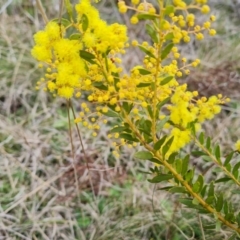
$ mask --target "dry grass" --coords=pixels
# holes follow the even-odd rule
[[[31,1],[6,1],[0,0],[0,123],[0,239],[37,239],[52,240],[69,239],[94,240],[171,239],[175,240],[188,239],[200,239],[199,223],[194,214],[181,208],[174,199],[167,194],[157,191],[153,192],[154,187],[146,181],[146,175],[142,174],[139,170],[147,171],[151,164],[136,161],[132,159],[133,150],[125,149],[120,160],[116,160],[112,157],[110,143],[107,137],[108,126],[102,126],[99,136],[93,139],[85,129],[81,129],[84,145],[89,158],[91,171],[86,168],[76,131],[72,131],[76,155],[73,161],[69,137],[66,102],[59,100],[53,99],[44,92],[34,90],[35,83],[41,74],[30,54],[30,48],[33,44],[32,35],[44,25]],[[199,54],[203,57],[204,68],[194,72],[192,79],[202,80],[202,72],[209,83],[216,74],[213,69],[217,70],[219,76],[229,76],[228,67],[220,74],[222,64],[230,64],[238,61],[238,54],[230,53],[229,49],[239,49],[237,33],[239,29],[232,20],[238,17],[229,4],[229,11],[217,22],[217,26],[222,30],[222,36],[216,37],[214,47],[210,41],[205,41],[202,47],[196,48],[192,42],[191,51],[184,49],[191,59]],[[224,149],[229,149],[240,134],[238,119],[240,114],[239,105],[236,103],[230,107],[226,107],[228,111],[223,118],[219,117],[206,126],[207,133],[223,145]],[[110,21],[120,21],[129,24],[129,20],[118,13],[113,1],[103,1],[101,5],[102,16]],[[132,52],[124,57],[124,61],[128,67],[139,62],[140,52]],[[56,16],[59,1],[45,1],[48,16]],[[145,38],[142,25],[129,32],[131,37]],[[229,232],[225,231],[213,238],[210,233],[206,233],[206,239],[225,239]],[[214,9],[219,16],[228,9],[221,7]],[[234,95],[238,98],[238,93],[234,86]],[[212,0],[212,4],[220,3]],[[216,49],[216,41],[220,48]],[[232,91],[227,87],[228,93]]]

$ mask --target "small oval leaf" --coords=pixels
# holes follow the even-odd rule
[[[101,113],[106,116],[111,117],[119,117],[119,114],[116,112],[110,109],[108,109],[108,112],[104,112],[102,111]]]
[[[164,13],[166,15],[170,15],[168,14],[174,13],[175,9],[174,6],[170,5],[169,5],[165,8]]]
[[[156,58],[153,53],[148,50],[144,47],[140,45],[141,46],[138,46],[142,52],[146,53],[147,55],[153,58]]]
[[[134,157],[140,159],[144,160],[148,160],[153,158],[153,154],[151,152],[147,151],[138,151],[140,152],[136,152],[134,155]]]
[[[173,78],[173,76],[167,76],[169,77],[165,77],[160,83],[161,87],[162,86],[170,82]]]
[[[154,148],[154,150],[157,150],[155,151],[159,150],[165,141],[167,137],[167,135],[164,136],[159,140],[155,143]]]
[[[228,154],[225,160],[224,165],[225,166],[232,160],[234,153],[234,151],[232,151],[232,152]]]
[[[160,182],[169,180],[173,178],[173,176],[169,174],[160,174],[162,175],[158,175],[152,179],[148,179],[149,182],[154,183],[159,183]]]
[[[142,75],[148,75],[152,73],[150,71],[143,68],[138,68],[139,73]]]
[[[87,30],[89,23],[89,22],[88,18],[86,14],[83,14],[82,17],[81,21],[82,19],[82,28],[84,32]]]
[[[171,51],[174,45],[175,44],[172,43],[168,44],[162,52],[161,55],[161,59],[164,60],[168,55]]]

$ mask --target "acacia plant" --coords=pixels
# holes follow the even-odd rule
[[[68,19],[60,17],[49,22],[40,4],[40,9],[46,23],[45,29],[36,33],[34,37],[35,45],[32,50],[32,55],[40,62],[39,67],[46,69],[46,75],[37,82],[37,89],[43,88],[54,96],[64,98],[69,102],[74,98],[80,98],[84,96],[85,101],[81,104],[82,111],[74,119],[75,123],[92,131],[92,135],[96,136],[101,125],[107,123],[108,118],[113,118],[115,125],[110,131],[108,136],[113,139],[115,157],[119,157],[122,146],[137,147],[143,150],[135,153],[135,159],[149,160],[156,165],[150,171],[152,175],[151,183],[165,182],[167,186],[163,190],[178,194],[180,202],[187,207],[195,209],[199,214],[209,214],[215,218],[215,224],[230,228],[233,232],[232,239],[240,232],[240,214],[225,197],[221,190],[215,191],[215,187],[223,182],[230,181],[240,187],[239,169],[240,163],[233,164],[234,156],[240,148],[240,142],[236,144],[236,150],[222,157],[219,145],[212,144],[210,138],[205,136],[201,128],[204,122],[211,119],[222,110],[220,106],[230,100],[222,95],[200,98],[197,91],[188,91],[187,84],[179,84],[178,79],[186,75],[190,74],[191,68],[199,65],[200,59],[191,61],[183,57],[179,49],[179,44],[186,44],[193,40],[202,40],[206,34],[213,36],[217,33],[211,26],[215,20],[215,16],[209,14],[210,8],[207,4],[207,0],[194,0],[190,1],[176,0],[156,0],[151,3],[147,1],[132,0],[129,6],[122,0],[118,2],[119,11],[124,14],[130,9],[135,12],[130,21],[133,25],[141,21],[146,21],[146,33],[151,37],[151,43],[132,40],[131,44],[141,50],[145,54],[141,65],[135,66],[127,73],[123,72],[121,54],[125,54],[130,44],[127,35],[127,27],[116,23],[109,25],[100,18],[98,10],[92,5],[90,0],[82,0],[73,7],[69,0],[65,0],[65,5],[68,15]],[[220,178],[212,178],[210,182],[201,174],[197,174],[189,162],[190,156],[197,156],[213,163],[215,168],[224,175]],[[190,143],[195,145],[197,150],[184,156],[182,149]],[[197,24],[196,14],[206,14],[206,22]]]

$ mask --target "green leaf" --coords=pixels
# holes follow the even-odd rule
[[[193,208],[195,206],[192,202],[192,199],[188,198],[181,198],[180,197],[179,202],[187,206],[188,207]]]
[[[203,146],[205,138],[205,137],[203,132],[201,132],[199,136],[199,141]]]
[[[214,196],[211,196],[207,197],[208,198],[204,201],[209,204],[213,204],[215,200],[215,197]]]
[[[156,128],[157,132],[161,131],[166,123],[169,121],[169,116],[166,117],[158,122]]]
[[[236,217],[236,220],[238,224],[239,227],[240,225],[240,212],[239,212]]]
[[[148,34],[151,38],[153,41],[153,42],[158,43],[159,42],[157,34],[153,27],[154,26],[152,26],[149,24],[146,25],[146,30]]]
[[[215,182],[215,183],[226,182],[231,180],[231,178],[229,177],[222,177],[224,178],[217,179]]]
[[[206,192],[207,186],[206,184],[205,187],[204,185],[201,191],[201,196],[204,197]]]
[[[158,175],[152,179],[147,180],[152,183],[159,183],[160,182],[169,180],[173,178],[173,176],[169,174],[160,174],[162,175]]]
[[[204,182],[203,176],[201,175],[199,175],[197,181],[193,184],[193,188],[192,186],[194,192],[197,193],[201,192]]]
[[[144,133],[149,136],[151,136],[150,132],[151,134],[152,123],[151,121],[147,119],[141,118],[139,122],[137,124],[136,122],[136,127],[138,124],[138,129],[143,133]]]
[[[174,136],[172,136],[164,145],[162,149],[162,153],[164,157],[165,156],[167,152],[170,148],[173,142],[174,138]]]
[[[203,155],[202,158],[205,162],[209,162],[212,161],[211,157],[207,155]]]
[[[225,219],[228,221],[233,222],[235,221],[235,218],[234,213],[230,212],[229,213],[225,215]]]
[[[107,72],[109,71],[109,66],[108,62],[107,53],[106,52],[102,54],[102,56],[104,59],[105,64]]]
[[[60,21],[61,25],[65,26],[63,27],[67,27],[72,24],[71,23],[68,19],[62,18],[61,18],[61,23]],[[54,22],[59,23],[59,18],[54,18],[56,19],[52,19],[51,22]]]
[[[225,216],[227,214],[228,214],[229,209],[228,206],[228,202],[226,201],[225,200],[223,208]]]
[[[174,6],[170,5],[169,5],[165,8],[164,13],[166,15],[171,15],[169,14],[174,13],[175,9]]]
[[[232,171],[232,175],[233,174],[235,178],[238,178],[239,169],[240,165],[240,162],[239,162],[233,167]]]
[[[114,77],[114,86],[117,91],[119,90],[118,84],[119,80],[120,76],[119,78],[119,73],[116,73],[112,72],[112,74]]]
[[[175,152],[171,154],[167,160],[168,163],[172,164],[174,162],[175,158],[178,154],[178,152]]]
[[[108,112],[104,112],[102,111],[101,113],[106,116],[111,117],[119,117],[119,114],[111,109],[108,109]]]
[[[228,163],[225,167],[229,173],[230,172],[231,172],[232,167],[230,163]]]
[[[232,160],[234,153],[234,151],[230,152],[227,156],[225,160],[224,165],[225,167],[229,162],[230,164],[231,159]]]
[[[148,112],[150,117],[153,118],[153,113],[152,108],[149,104],[147,107]]]
[[[175,162],[175,168],[178,174],[179,173],[180,174],[182,170],[182,160],[181,159],[177,159]]]
[[[192,151],[191,153],[194,157],[198,157],[202,156],[207,155],[205,152],[201,151]]]
[[[168,186],[166,187],[159,188],[156,190],[166,190],[167,191],[173,187],[174,186]]]
[[[214,196],[214,184],[212,181],[209,186],[208,195],[209,196]]]
[[[147,159],[150,161],[157,164],[161,165],[162,164],[161,161],[155,158],[150,158],[152,159]]]
[[[201,214],[206,214],[204,215],[209,214],[211,213],[205,209],[202,209],[198,210],[198,213]]]
[[[167,137],[167,135],[164,136],[154,144],[154,150],[157,150],[155,151],[159,150],[165,141]]]
[[[182,161],[182,173],[181,173],[183,177],[185,175],[188,169],[189,164],[189,160],[190,156],[188,155],[186,155],[184,159]]]
[[[208,136],[206,144],[206,148],[210,151],[211,145],[211,138],[209,137]]]
[[[83,14],[82,17],[81,22],[82,20],[82,28],[84,32],[87,30],[89,23],[89,22],[88,18],[86,14]]]
[[[81,34],[77,33],[74,33],[70,35],[69,39],[72,40],[79,40],[81,38]]]
[[[160,172],[159,171],[158,167],[156,165],[154,168],[150,168],[150,170],[152,173],[156,173],[158,176]]]
[[[138,46],[142,52],[146,53],[147,55],[153,58],[156,58],[153,53],[148,50],[144,47],[140,45],[141,46]]]
[[[161,107],[165,105],[165,104],[169,102],[170,98],[171,97],[167,97],[167,98],[157,104],[157,108],[160,109],[161,109]]]
[[[198,193],[200,188],[200,183],[196,181],[193,185],[192,188],[193,192]]]
[[[185,175],[185,180],[190,183],[191,182],[194,175],[194,169],[190,169],[190,171],[189,169]]]
[[[131,135],[132,134],[126,133],[121,133],[119,136],[119,137],[132,142],[139,142],[139,140]]]
[[[144,160],[148,160],[153,158],[153,154],[151,152],[147,151],[138,151],[140,152],[136,152],[134,155],[134,157],[140,159]]]
[[[161,55],[161,59],[164,60],[168,55],[171,51],[174,45],[175,44],[172,43],[168,44],[162,52]]]
[[[86,51],[82,50],[80,50],[80,57],[89,62],[93,64],[96,63],[92,60],[95,59],[95,56],[92,54]]]
[[[137,88],[141,88],[150,86],[152,83],[139,83],[137,86]]]
[[[234,171],[232,172],[235,178],[238,179],[239,174],[238,170],[236,171]]]
[[[174,34],[171,32],[165,35],[165,40],[172,40],[174,38]]]
[[[128,115],[131,111],[133,107],[133,103],[123,102],[122,105],[123,108]]]
[[[216,227],[215,231],[218,232],[222,229],[221,228],[222,222],[218,220],[216,222]]]
[[[187,193],[186,189],[183,187],[172,187],[169,191],[169,192],[174,193]]]
[[[150,14],[138,14],[137,17],[139,20],[153,20],[157,18],[158,17]]]
[[[223,202],[224,204],[223,200],[223,196],[221,193],[217,199],[215,209],[218,211],[216,212],[220,212],[221,211],[223,207]]]
[[[95,82],[94,81],[93,86],[98,89],[107,91],[108,89],[107,85],[106,87],[102,82]]]
[[[111,132],[109,133],[113,133],[122,132],[126,130],[126,128],[122,126],[118,126],[120,127],[115,127],[109,131]]]
[[[161,87],[162,86],[170,82],[173,78],[173,76],[168,76],[164,78],[160,83]]]
[[[196,132],[195,125],[196,121],[194,121],[189,123],[188,124],[189,129],[190,127],[191,133],[194,135],[192,136],[196,136]]]
[[[221,161],[220,157],[221,158],[220,148],[218,144],[215,148],[215,156],[217,160],[220,164],[222,164]]]
[[[233,206],[231,202],[230,201],[228,207],[229,205],[229,212],[230,212],[234,213],[235,211],[233,208]]]
[[[199,205],[199,202],[195,197],[192,202],[194,205]]]
[[[141,75],[148,75],[152,73],[150,71],[143,68],[139,68],[137,69]]]
[[[73,13],[72,6],[70,2],[70,0],[65,0],[64,2],[69,16],[71,20],[73,17]]]

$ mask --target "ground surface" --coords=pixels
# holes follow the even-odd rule
[[[182,209],[173,196],[155,190],[153,185],[147,183],[147,176],[139,171],[145,171],[152,165],[132,159],[134,150],[125,148],[119,161],[114,159],[111,153],[110,141],[107,137],[108,126],[102,126],[98,138],[92,138],[90,133],[81,128],[85,148],[89,157],[91,182],[82,154],[76,132],[73,133],[76,156],[73,162],[69,137],[66,103],[62,100],[52,98],[42,91],[35,91],[35,83],[42,74],[30,53],[30,49],[33,45],[32,35],[44,25],[33,1],[9,1],[0,0],[0,239],[31,239],[58,240],[62,239],[101,240],[121,240],[201,239],[198,220],[194,213]],[[239,56],[239,24],[240,18],[237,4],[230,1],[221,1],[211,0],[212,9],[218,18],[216,25],[219,35],[212,39],[207,39],[197,46],[193,43],[187,48],[181,48],[189,58],[199,57],[203,64],[201,68],[194,70],[187,80],[190,89],[198,89],[203,96],[219,93],[232,97],[234,101],[228,106],[224,106],[225,112],[205,126],[206,131],[227,150],[231,148],[240,135],[239,120],[240,113],[238,101],[240,97]],[[129,19],[120,15],[113,1],[103,1],[100,5],[102,16],[110,22],[117,21],[129,24]],[[44,1],[48,17],[57,17],[58,1]],[[143,26],[130,27],[129,34],[131,38],[145,39]],[[139,62],[140,53],[132,51],[123,58],[127,65],[133,65]],[[206,231],[206,239],[227,239],[228,231],[221,231],[217,237]],[[75,103],[76,109],[80,103]],[[206,166],[199,166],[200,170]]]

